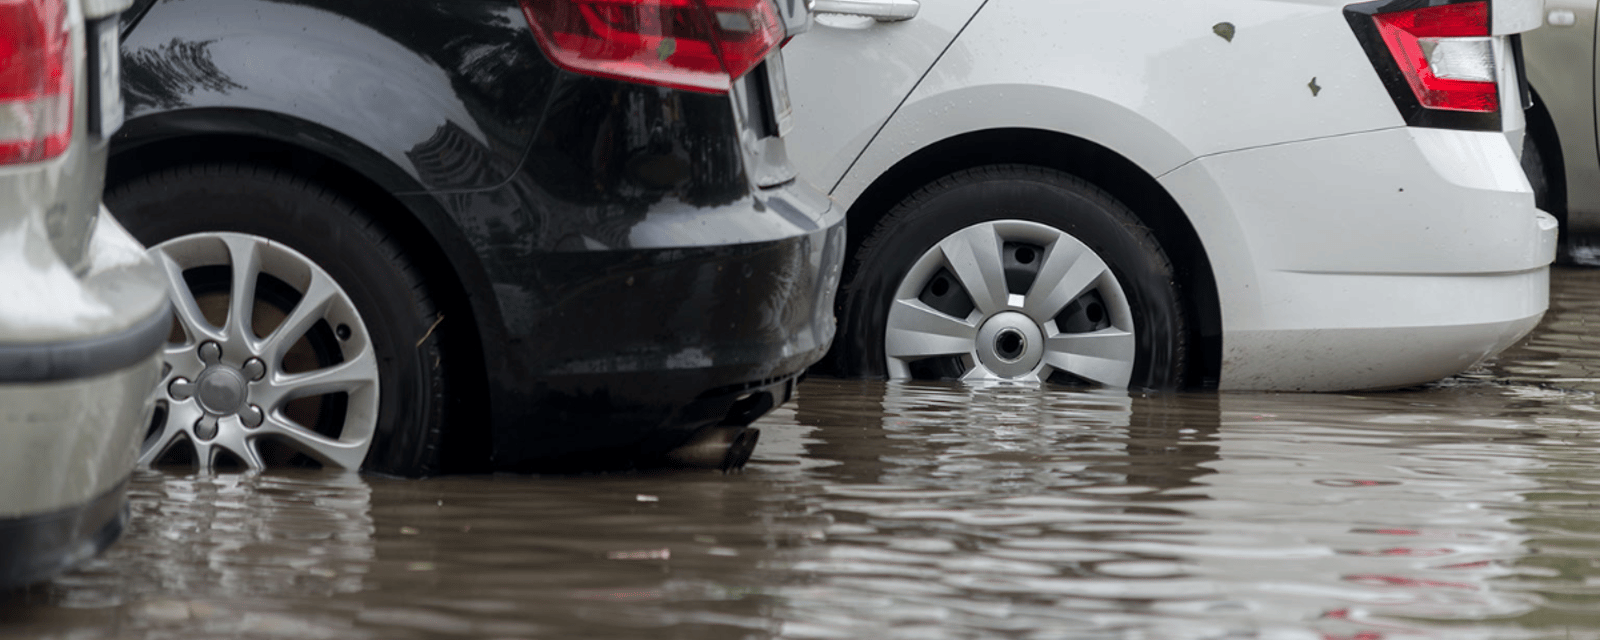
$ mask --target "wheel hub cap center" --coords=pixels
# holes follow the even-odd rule
[[[211,413],[219,415],[227,415],[237,413],[245,406],[248,395],[247,380],[240,371],[230,366],[218,365],[207,369],[199,375],[196,384],[196,396],[202,408]]]
[[[1045,351],[1043,331],[1038,324],[1025,314],[1013,311],[1006,311],[987,318],[979,330],[976,348],[980,362],[996,374],[1008,378],[1020,377],[1034,372],[1042,362]]]

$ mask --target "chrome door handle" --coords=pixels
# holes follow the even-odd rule
[[[814,0],[812,10],[819,13],[835,13],[870,17],[881,22],[891,22],[909,20],[916,16],[920,8],[919,0]]]

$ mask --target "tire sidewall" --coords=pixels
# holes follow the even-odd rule
[[[308,257],[332,277],[350,298],[365,325],[377,358],[380,385],[377,424],[362,469],[397,475],[425,475],[436,471],[438,438],[442,420],[442,387],[436,338],[418,342],[431,326],[421,312],[432,307],[418,298],[418,293],[371,221],[341,200],[311,183],[268,171],[258,172],[244,167],[186,175],[168,172],[118,187],[106,193],[106,204],[133,236],[148,246],[189,234],[231,232],[260,236],[282,244]]]
[[[1181,383],[1186,341],[1171,263],[1131,212],[1107,195],[1064,173],[1028,168],[998,167],[967,171],[949,176],[908,199],[891,212],[857,254],[853,276],[842,292],[840,363],[846,371],[872,377],[886,376],[884,344],[889,306],[912,265],[942,239],[973,225],[1002,220],[1023,220],[1051,226],[1079,240],[1105,261],[1125,293],[1135,321],[1136,353],[1131,389],[1174,389]]]

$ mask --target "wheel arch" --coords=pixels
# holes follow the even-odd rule
[[[1222,350],[1221,310],[1211,261],[1193,225],[1171,194],[1153,177],[1128,158],[1094,142],[1060,132],[1028,128],[996,128],[963,133],[931,144],[897,162],[862,191],[849,208],[845,282],[853,276],[854,252],[864,238],[895,205],[926,184],[957,171],[993,164],[1023,164],[1049,168],[1075,175],[1104,190],[1131,209],[1154,233],[1176,269],[1188,317],[1194,318],[1189,330],[1194,364],[1185,381],[1185,388],[1215,388],[1220,377]]]
[[[421,186],[380,155],[329,129],[282,114],[196,109],[149,115],[130,121],[114,140],[107,165],[106,186],[108,190],[142,176],[178,166],[209,163],[252,164],[291,173],[339,194],[366,212],[403,246],[418,265],[435,265],[422,273],[442,317],[466,317],[468,322],[452,324],[450,331],[465,348],[455,350],[463,360],[452,380],[452,435],[463,455],[446,462],[446,470],[488,461],[488,433],[465,432],[459,425],[488,425],[488,398],[483,334],[494,310],[475,303],[492,300],[486,278],[471,246],[431,197],[399,197],[396,193],[421,192]]]
[[[1553,118],[1537,89],[1530,87],[1534,104],[1525,111],[1526,123],[1526,133],[1538,148],[1541,159],[1546,165],[1549,181],[1549,198],[1545,210],[1555,216],[1561,224],[1562,234],[1566,231],[1568,213],[1566,168],[1560,137]]]

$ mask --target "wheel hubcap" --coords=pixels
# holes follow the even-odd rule
[[[1043,331],[1034,320],[1021,312],[1007,311],[996,314],[986,320],[978,331],[975,347],[979,362],[995,374],[1007,378],[1017,378],[1034,372],[1041,365],[1044,354],[1044,342]]]
[[[237,369],[224,365],[210,367],[201,373],[198,380],[198,399],[201,407],[210,413],[220,415],[233,415],[244,406],[247,395],[246,382],[243,376]]]
[[[379,385],[377,362],[366,328],[349,297],[330,276],[304,255],[262,237],[230,233],[204,233],[173,239],[151,248],[151,256],[165,269],[175,313],[174,338],[165,349],[165,379],[153,398],[160,408],[140,453],[140,465],[151,466],[181,446],[190,447],[195,463],[204,471],[216,467],[225,455],[252,471],[272,463],[310,460],[321,466],[356,469],[364,459],[376,426]],[[223,266],[227,274],[224,292],[206,291],[190,281],[194,273],[220,273]]]
[[[1002,379],[1040,381],[1063,373],[1071,378],[1114,387],[1127,387],[1131,380],[1136,350],[1134,318],[1123,288],[1102,258],[1076,238],[1047,225],[1021,220],[1000,220],[973,225],[944,238],[915,261],[898,287],[889,311],[885,339],[886,363],[891,377],[958,376],[964,379]]]

